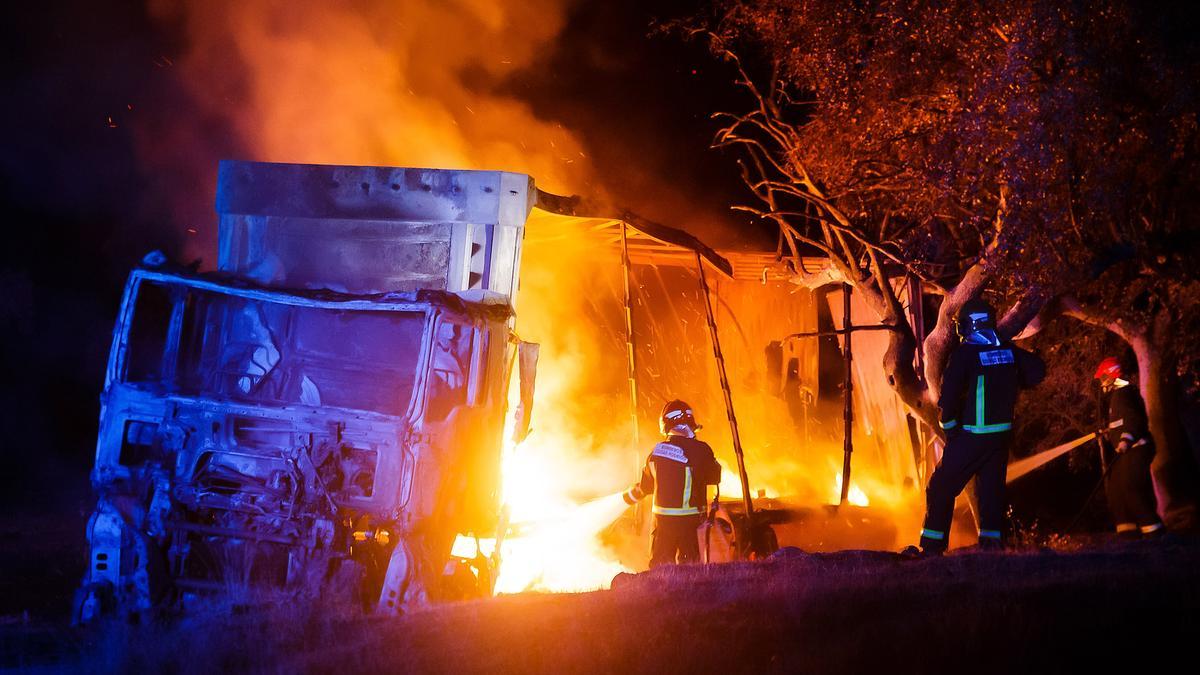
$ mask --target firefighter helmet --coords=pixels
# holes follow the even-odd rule
[[[684,401],[676,399],[669,402],[664,406],[660,418],[660,430],[665,435],[680,426],[686,426],[693,432],[701,428],[695,418],[690,405]]]
[[[965,303],[960,309],[955,319],[956,331],[960,337],[965,338],[973,333],[986,329],[995,330],[995,313],[991,305],[981,298],[973,298]]]
[[[1093,378],[1101,380],[1114,380],[1122,377],[1122,369],[1119,360],[1115,357],[1107,357],[1100,362]]]

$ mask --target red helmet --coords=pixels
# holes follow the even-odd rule
[[[1094,378],[1099,379],[1109,378],[1116,379],[1122,377],[1122,369],[1119,360],[1115,357],[1107,357],[1101,361],[1095,373]]]

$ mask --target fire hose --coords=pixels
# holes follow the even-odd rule
[[[1099,437],[1105,431],[1117,428],[1123,424],[1123,420],[1117,420],[1097,431],[1034,455],[1009,464],[1007,471],[1006,483],[1010,483],[1019,478],[1043,466],[1073,449]]]
[[[1101,487],[1104,485],[1116,462],[1115,460],[1106,464],[1103,469],[1101,476],[1078,512],[1067,527],[1065,532],[1069,533],[1072,532],[1098,493]],[[1104,464],[1104,448],[1103,441],[1098,435],[1097,437],[1100,447],[1101,462]]]
[[[1065,530],[1068,533],[1072,532],[1097,495],[1109,476],[1116,461],[1106,462],[1104,440],[1104,432],[1123,426],[1123,419],[1116,420],[1094,432],[1042,452],[1009,465],[1006,482],[1011,482],[1043,466],[1073,449],[1095,439],[1098,444],[1102,471],[1099,479],[1080,509]]]

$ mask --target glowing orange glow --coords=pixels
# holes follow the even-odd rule
[[[504,477],[503,486],[504,503],[509,512],[511,534],[502,547],[502,562],[495,592],[509,593],[527,590],[558,591],[578,591],[605,588],[617,573],[629,570],[617,562],[613,554],[604,550],[598,538],[600,531],[612,524],[628,507],[617,493],[581,503],[567,493],[565,477],[587,472],[586,461],[572,451],[569,438],[535,430],[522,444],[507,449],[503,464]]]
[[[847,498],[848,503],[857,506],[865,507],[869,505],[869,500],[865,492],[852,480],[849,487]],[[832,502],[836,504],[840,502],[843,480],[842,473],[838,472],[835,477],[833,485]]]
[[[271,161],[494,169],[529,173],[543,190],[605,199],[604,180],[594,172],[580,137],[487,85],[536,64],[535,55],[550,46],[566,17],[566,0],[499,3],[486,0],[332,3],[226,2],[154,0],[152,14],[187,30],[189,51],[173,66],[194,95],[196,117],[179,119],[179,128],[145,145],[147,154],[169,147],[210,173],[214,159],[193,132],[215,117],[235,128],[250,158]],[[530,436],[503,454],[503,497],[512,527],[502,546],[497,592],[604,588],[619,571],[643,569],[648,559],[649,522],[637,523],[617,494],[632,484],[656,438],[654,412],[669,398],[691,402],[724,469],[719,491],[724,499],[739,499],[742,492],[693,269],[639,267],[635,306],[642,429],[632,429],[625,356],[621,258],[615,242],[591,239],[587,225],[534,211],[527,225],[514,327],[521,338],[542,344]],[[841,443],[836,415],[814,404],[800,413],[778,371],[763,358],[767,344],[795,332],[816,330],[817,298],[810,292],[714,276],[709,279],[741,430],[752,494],[807,505],[825,504],[840,494]],[[887,511],[902,531],[917,532],[921,508],[913,474],[906,427],[867,427],[857,434],[850,502]],[[883,334],[855,336],[856,420],[901,419],[881,372],[864,370],[881,361]],[[815,389],[817,350],[815,340],[796,353],[801,381]],[[714,230],[699,217],[667,223],[708,239]],[[474,558],[476,541],[462,537],[454,554]],[[495,540],[480,540],[484,555],[490,555]],[[188,252],[214,260],[214,250]],[[877,317],[855,317],[855,323],[874,323]]]
[[[630,570],[599,539],[600,532],[614,523],[628,508],[618,493],[634,479],[629,429],[602,413],[621,403],[619,386],[614,393],[601,385],[604,380],[594,372],[606,352],[603,335],[597,326],[576,320],[585,304],[594,301],[596,277],[569,273],[570,268],[588,270],[583,247],[568,241],[551,246],[527,245],[524,255],[521,290],[517,298],[517,332],[524,338],[541,343],[531,434],[520,444],[506,446],[503,461],[503,500],[509,514],[511,533],[502,546],[502,563],[495,591],[502,593],[526,590],[567,591],[606,588],[617,573]],[[553,218],[535,212],[528,226],[533,231],[553,226]],[[510,406],[516,406],[518,386],[510,385]]]
[[[638,344],[643,427],[636,445],[628,413],[620,257],[616,247],[598,246],[582,224],[535,211],[528,222],[516,323],[520,336],[542,343],[531,434],[521,446],[508,449],[504,463],[504,492],[513,523],[514,538],[505,543],[498,590],[575,590],[606,586],[617,571],[645,569],[649,523],[637,534],[627,511],[620,527],[610,527],[625,511],[619,498],[596,499],[626,489],[635,478],[656,437],[656,410],[668,397],[685,396],[701,416],[701,437],[712,445],[723,468],[720,492],[723,499],[739,500],[742,492],[717,379],[692,272],[684,270],[654,286],[647,280],[634,317],[645,337]],[[805,438],[781,393],[772,388],[761,348],[772,338],[812,327],[796,323],[816,314],[812,302],[785,289],[772,291],[755,283],[720,281],[714,285],[721,296],[718,324],[730,368],[752,495],[807,507],[839,501],[842,451],[839,420],[824,419],[814,406],[810,434]],[[856,458],[849,502],[894,514],[899,534],[916,527],[920,516],[919,496],[893,476],[902,472],[880,452],[861,452]],[[879,434],[864,430],[855,435],[859,448],[882,447]],[[859,358],[872,359],[866,340]]]

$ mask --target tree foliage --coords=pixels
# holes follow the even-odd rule
[[[1162,396],[1178,373],[1193,374],[1200,345],[1194,335],[1172,335],[1168,326],[1200,322],[1200,284],[1194,264],[1200,131],[1200,62],[1183,15],[1128,0],[977,2],[965,0],[741,0],[721,4],[715,20],[691,29],[707,37],[715,53],[736,63],[752,102],[747,112],[723,113],[715,145],[744,148],[744,178],[756,201],[745,209],[778,224],[790,260],[818,251],[869,301],[882,320],[895,326],[886,364],[897,392],[919,416],[932,421],[937,384],[952,341],[949,320],[964,301],[985,291],[1008,309],[1001,331],[1014,336],[1041,310],[1036,326],[1063,312],[1114,332],[1137,352],[1148,401],[1161,412],[1173,405]],[[917,279],[927,292],[943,296],[936,325],[924,341],[924,373],[911,367],[921,327],[910,326],[896,279]]]
[[[1163,194],[1195,177],[1196,102],[1194,62],[1177,59],[1158,34],[1164,29],[1128,3],[1106,1],[1069,3],[1023,2],[1006,3],[885,1],[844,3],[821,0],[768,0],[731,4],[712,34],[714,47],[729,57],[737,45],[751,43],[768,59],[772,74],[766,83],[743,82],[757,97],[760,109],[734,117],[717,142],[743,144],[779,185],[757,183],[756,195],[775,199],[775,213],[802,212],[788,224],[829,216],[812,207],[812,191],[787,189],[812,180],[827,200],[853,222],[855,235],[933,283],[953,283],[968,265],[986,253],[1012,287],[1072,288],[1115,253],[1135,242],[1151,246],[1171,243],[1156,230],[1169,225],[1161,217],[1183,205]]]

